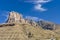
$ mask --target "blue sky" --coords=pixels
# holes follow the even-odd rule
[[[8,15],[10,11],[15,11],[20,13],[24,16],[30,17],[28,16],[38,19],[36,18],[42,19],[53,22],[59,24],[60,24],[60,0],[0,0],[0,23],[4,23],[7,19]]]

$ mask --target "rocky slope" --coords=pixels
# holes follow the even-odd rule
[[[54,23],[43,20],[40,20],[36,22],[31,19],[24,19],[22,15],[16,12],[12,11],[13,12],[10,12],[7,22],[8,23],[20,23],[27,24],[31,24],[33,26],[40,26],[45,29],[51,30],[55,30],[56,28],[55,24],[56,25],[55,23],[54,25]]]
[[[20,14],[16,12],[12,11],[13,12],[10,12],[8,19],[5,24],[1,24],[0,27],[0,40],[60,40],[60,29],[57,28],[60,28],[59,26],[60,26],[60,25],[56,25],[56,24],[50,22],[44,21],[40,21],[36,22],[32,20],[24,19],[21,14]]]

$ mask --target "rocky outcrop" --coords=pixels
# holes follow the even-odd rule
[[[26,24],[30,24],[34,26],[36,26],[36,22],[33,21],[28,19],[24,19],[22,15],[16,12],[13,11],[9,13],[9,17],[8,18],[7,23],[21,23]]]
[[[38,21],[38,23],[42,28],[50,30],[55,30],[55,28],[56,28],[54,23],[42,20]]]
[[[16,12],[13,11],[9,13],[9,17],[8,18],[7,23],[16,23],[14,22],[19,23],[24,23],[25,21],[22,16],[22,15]]]
[[[33,21],[35,20],[29,19],[24,19],[22,15],[16,12],[13,11],[9,13],[9,17],[8,18],[7,23],[19,23],[23,24],[21,23],[25,24],[29,24],[33,26],[37,26],[35,27],[40,26],[44,29],[53,30],[55,30],[55,28],[56,28],[54,23],[42,20],[41,20],[37,22]]]
[[[32,20],[26,19],[27,23],[31,24],[33,26],[37,26],[37,23],[36,22]]]

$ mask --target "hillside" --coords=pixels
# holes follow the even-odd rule
[[[24,24],[17,24],[13,26],[8,26],[0,27],[0,40],[40,40],[45,39],[43,40],[52,38],[53,34],[55,36],[56,35],[53,31],[47,30],[43,30],[43,29],[39,27],[35,27],[30,25]]]
[[[8,19],[5,24],[0,24],[0,40],[60,40],[60,29],[57,28],[60,28],[60,25],[55,25],[55,24],[48,22],[45,23],[45,22],[41,23],[40,22],[39,23],[36,23],[36,22],[30,20],[25,20],[25,19],[24,20],[22,16],[20,16],[18,13],[15,12],[10,12]],[[51,28],[56,28],[56,29],[52,29],[52,30],[50,30]],[[39,24],[43,24],[43,25],[39,25]],[[50,25],[53,25],[53,26],[50,26]],[[49,24],[49,26],[47,26]],[[54,25],[55,25],[55,26]],[[58,27],[57,27],[58,26]]]

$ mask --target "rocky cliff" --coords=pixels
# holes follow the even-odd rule
[[[45,21],[44,20],[40,20],[36,22],[31,19],[30,20],[28,19],[24,19],[22,15],[20,13],[12,11],[12,12],[9,13],[9,17],[8,18],[7,23],[18,23],[29,24],[33,26],[40,26],[44,29],[53,30],[55,30],[56,27],[54,23]]]
[[[9,17],[8,18],[7,23],[24,23],[25,21],[22,16],[22,15],[17,12],[12,11],[12,12],[9,13]]]
[[[55,24],[51,22],[43,21],[45,20],[40,20],[36,22],[32,20],[24,19],[22,15],[16,12],[12,11],[13,12],[10,12],[7,22],[4,24],[0,24],[0,40],[60,40],[60,25]],[[56,30],[56,28],[57,28],[57,29]]]

